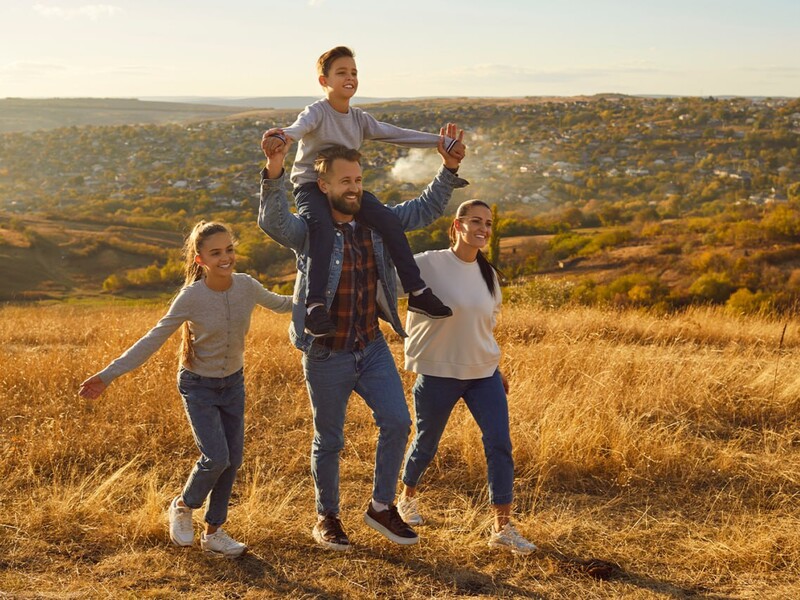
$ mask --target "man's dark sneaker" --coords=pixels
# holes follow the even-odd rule
[[[338,551],[346,551],[350,549],[350,543],[348,537],[342,527],[341,522],[337,515],[329,514],[318,520],[312,531],[313,538],[321,545],[327,548]]]
[[[327,311],[324,306],[318,305],[311,310],[305,317],[305,332],[316,338],[329,337],[335,334],[336,330],[336,326],[331,320]]]
[[[383,511],[376,511],[370,501],[368,508],[364,515],[364,520],[366,524],[380,533],[390,540],[398,544],[405,545],[412,545],[418,543],[419,538],[415,531],[403,521],[398,512],[396,506],[390,505],[388,509]]]
[[[422,314],[432,319],[439,319],[452,316],[452,310],[447,306],[432,292],[430,288],[426,288],[421,294],[415,295],[413,293],[408,295],[408,311]]]

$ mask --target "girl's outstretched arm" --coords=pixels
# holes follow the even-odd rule
[[[80,384],[79,395],[82,397],[90,399],[95,399],[99,397],[108,386],[104,383],[100,377],[96,374],[87,379]]]

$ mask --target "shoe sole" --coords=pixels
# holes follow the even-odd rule
[[[351,546],[350,544],[338,544],[333,542],[329,542],[323,539],[321,535],[317,531],[315,527],[312,531],[312,536],[315,541],[320,545],[328,549],[336,551],[342,552],[350,550]]]
[[[515,554],[520,555],[527,555],[535,552],[535,551],[539,549],[535,546],[529,550],[519,549],[508,545],[492,542],[491,541],[486,544],[491,548],[496,549],[502,549],[507,550]]]
[[[220,552],[203,548],[202,549],[204,553],[214,557],[215,558],[224,558],[231,559],[238,558],[242,556],[247,553],[248,549],[245,547],[241,552],[234,554],[227,554]]]
[[[304,333],[310,335],[316,339],[323,338],[331,337],[335,335],[335,330],[330,332],[320,333],[314,333],[307,329],[304,329]]]
[[[419,536],[412,538],[403,538],[393,533],[376,521],[366,513],[364,515],[364,521],[367,525],[375,530],[391,541],[401,545],[416,545],[419,541]]]
[[[190,547],[194,545],[194,539],[190,542],[182,542],[177,539],[170,534],[170,540],[174,546],[181,547]]]
[[[434,315],[429,313],[422,310],[409,307],[407,311],[423,315],[431,319],[442,319],[447,318],[452,316],[452,311],[450,314],[440,315]]]

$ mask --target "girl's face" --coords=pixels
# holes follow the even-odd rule
[[[455,225],[457,236],[456,241],[456,245],[463,244],[473,247],[479,250],[483,249],[488,243],[491,232],[492,224],[492,215],[491,210],[483,206],[478,205],[474,205],[468,208],[464,216],[456,218]]]
[[[226,232],[218,232],[207,237],[200,246],[199,250],[199,254],[195,256],[195,261],[204,268],[207,277],[231,277],[234,270],[236,256],[233,241],[231,235]]]

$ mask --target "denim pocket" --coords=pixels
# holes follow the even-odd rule
[[[317,362],[322,362],[328,360],[332,355],[332,350],[326,347],[316,344],[312,344],[310,348],[305,353],[307,359]]]
[[[179,371],[178,377],[178,381],[195,382],[202,380],[202,376],[192,372],[188,370],[184,367],[181,367]]]

